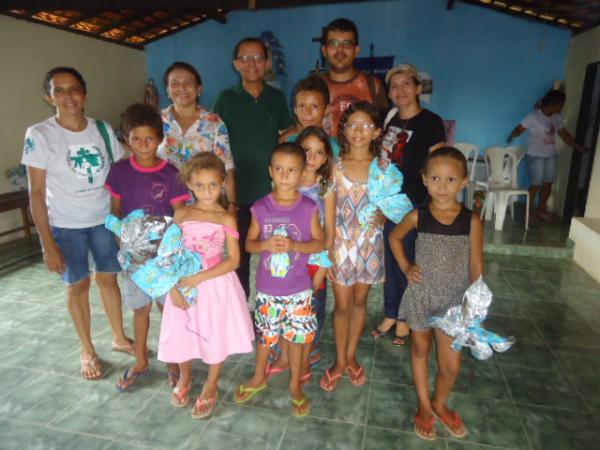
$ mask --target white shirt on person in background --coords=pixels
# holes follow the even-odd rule
[[[554,114],[548,118],[540,109],[536,110],[528,114],[523,120],[520,125],[527,129],[530,133],[527,154],[538,157],[547,157],[554,156],[557,152],[555,143],[557,131],[566,127],[560,114]]]
[[[87,127],[81,132],[70,131],[58,124],[55,116],[28,128],[26,133],[23,153],[21,162],[25,165],[46,171],[46,199],[50,225],[61,228],[77,229],[95,226],[103,224],[106,216],[110,211],[110,194],[104,187],[111,163],[105,144],[94,119],[87,118]],[[115,162],[123,157],[124,151],[110,126],[105,124],[110,138],[112,154]]]

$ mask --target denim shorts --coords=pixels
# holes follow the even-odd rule
[[[63,282],[68,285],[73,285],[90,276],[89,257],[90,252],[92,256],[96,272],[117,273],[122,271],[117,259],[118,246],[114,234],[102,225],[92,227],[75,229],[51,227],[53,236],[66,262],[66,269],[63,275]]]
[[[531,185],[535,186],[539,186],[545,183],[551,183],[555,181],[556,175],[556,155],[548,157],[542,157],[527,155],[527,160],[529,168],[531,181]]]

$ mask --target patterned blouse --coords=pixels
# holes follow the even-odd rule
[[[234,169],[234,162],[230,147],[229,138],[226,126],[219,116],[199,106],[199,119],[183,134],[181,128],[173,115],[172,105],[161,111],[163,124],[164,138],[158,149],[159,157],[166,158],[179,169],[194,155],[201,152],[212,152],[224,162],[226,170]]]

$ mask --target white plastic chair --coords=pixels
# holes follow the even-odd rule
[[[461,151],[467,160],[468,174],[469,183],[467,184],[466,191],[466,206],[471,209],[473,208],[473,203],[474,201],[473,196],[475,188],[475,170],[478,154],[479,156],[479,147],[473,144],[460,142],[453,145],[456,148]]]
[[[526,212],[525,229],[529,229],[529,195],[528,190],[518,186],[518,181],[516,176],[518,164],[523,155],[517,150],[513,148],[491,147],[486,150],[485,156],[489,174],[488,191],[481,213],[481,219],[491,220],[493,212],[496,215],[494,228],[497,230],[502,230],[509,201],[511,197],[519,195],[526,195]],[[512,211],[514,218],[514,208]],[[509,169],[506,165],[510,165]]]

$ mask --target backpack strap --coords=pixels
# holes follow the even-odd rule
[[[111,165],[112,164],[114,163],[114,159],[110,142],[110,139],[107,128],[105,123],[99,120],[96,120],[96,124],[99,132],[103,139],[110,161]]]
[[[395,107],[388,112],[384,120],[383,124],[383,128],[385,131],[385,129],[391,120],[398,112],[398,109],[399,108]]]

